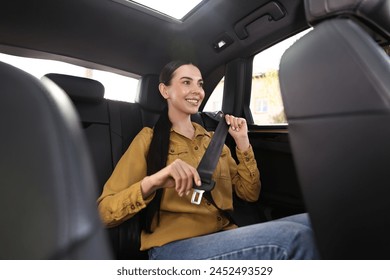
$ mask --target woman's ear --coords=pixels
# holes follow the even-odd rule
[[[164,83],[160,83],[159,86],[159,90],[164,99],[168,99],[169,96],[167,91],[168,91],[167,87]]]

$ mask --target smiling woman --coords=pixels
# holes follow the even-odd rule
[[[190,185],[187,171],[196,166],[217,126],[215,110],[228,114],[227,120],[240,130],[243,142],[236,143],[237,131],[231,130],[214,174],[219,181],[214,198],[225,210],[233,207],[236,220],[241,227],[255,225],[252,233],[258,233],[258,225],[309,212],[319,248],[331,248],[320,241],[319,236],[335,237],[315,225],[314,213],[308,208],[303,189],[314,190],[322,183],[327,191],[336,185],[334,199],[343,202],[344,209],[337,212],[333,201],[319,210],[324,216],[332,212],[332,225],[345,225],[346,212],[359,219],[349,201],[359,201],[357,186],[361,185],[363,206],[359,205],[356,209],[373,211],[371,216],[349,223],[354,230],[343,235],[346,239],[335,249],[339,254],[357,232],[366,237],[375,232],[375,245],[361,246],[362,242],[350,245],[359,250],[360,258],[370,258],[366,250],[375,251],[375,259],[390,251],[389,234],[383,230],[384,221],[377,219],[387,214],[388,196],[384,191],[382,206],[377,198],[368,199],[376,182],[387,184],[386,167],[390,165],[390,140],[382,136],[375,145],[370,143],[374,136],[383,134],[388,122],[383,117],[375,125],[362,130],[361,116],[341,111],[339,99],[348,106],[356,106],[356,112],[366,111],[369,118],[379,115],[373,112],[374,100],[382,100],[389,95],[389,56],[379,47],[388,46],[390,39],[390,0],[235,0],[171,1],[157,0],[145,2],[138,0],[17,0],[0,6],[0,54],[1,60],[25,70],[39,79],[49,73],[60,73],[51,77],[67,91],[79,116],[74,124],[82,127],[91,155],[92,167],[97,178],[95,201],[102,193],[101,210],[104,222],[112,227],[107,232],[112,242],[113,257],[117,259],[146,259],[149,247],[156,254],[158,246],[176,242],[184,250],[182,240],[191,237],[202,242],[206,252],[212,250],[209,235],[221,229],[229,229],[229,220],[205,202],[195,208],[186,194]],[[334,30],[338,30],[341,21],[357,29],[340,35],[345,38],[361,33],[373,40],[353,39],[342,57],[334,63],[324,58],[326,53],[336,53],[336,37],[326,37],[323,44],[307,50],[297,47],[289,58],[297,60],[299,54],[313,65],[313,71],[308,71],[299,81],[295,78],[298,72],[308,69],[299,64],[284,71],[284,75],[292,81],[285,89],[295,93],[295,97],[287,93],[289,99],[310,111],[307,117],[318,116],[314,122],[300,115],[305,111],[299,107],[294,125],[286,116],[289,106],[280,98],[279,59],[289,46],[313,38],[315,29],[321,28],[322,16],[317,24],[306,16],[322,11],[344,8],[348,11],[334,11]],[[0,153],[0,179],[9,178],[11,182],[35,171],[24,167],[25,153],[19,162],[12,154],[25,148],[39,155],[29,147],[30,134],[23,132],[22,137],[9,136],[19,128],[19,120],[30,121],[25,109],[29,104],[19,100],[12,118],[6,114],[10,96],[0,91],[0,147],[11,154],[9,161]],[[144,199],[140,187],[141,181],[155,183],[155,175],[179,158],[175,165],[184,175],[177,192],[167,179],[160,205],[160,226],[152,222],[152,233],[145,232],[141,250],[130,242],[131,236],[138,233],[126,224],[135,217],[129,217],[156,197],[157,190]],[[9,183],[1,182],[0,187],[4,204],[0,203],[0,249],[4,248],[4,232],[8,230],[22,234],[14,241],[24,246],[20,258],[26,258],[28,232],[23,227],[32,228],[31,223],[21,224],[19,217],[9,220],[10,213],[23,208],[23,219],[29,215],[44,219],[53,211],[42,203],[43,213],[35,212],[30,203],[21,204],[19,198],[32,199],[15,185],[16,196],[6,196]],[[372,86],[349,90],[349,86],[361,81],[359,67],[341,71],[350,60],[350,55],[363,45],[377,46],[382,69],[368,72],[372,78],[383,76],[388,78]],[[190,61],[200,72],[177,72],[169,86],[167,79],[161,80],[167,93],[165,100],[159,90],[159,73],[169,61]],[[351,162],[364,172],[343,172],[364,178],[351,184],[340,181],[341,176],[331,175],[343,170],[338,164]],[[318,172],[308,172],[311,184],[300,176],[328,160],[318,160],[322,154],[335,160],[336,164],[326,166],[326,176],[320,176]],[[325,124],[321,118],[330,116],[325,110],[333,111],[350,122],[342,127],[332,116],[325,126],[337,133],[326,133],[321,129]],[[169,150],[155,149],[146,153],[158,126],[171,137],[153,141]],[[308,149],[307,141],[318,135],[322,146],[315,145],[312,153],[292,149],[297,145]],[[147,168],[149,154],[166,161],[151,173]],[[42,240],[54,239],[58,235],[34,224]],[[373,98],[373,89],[385,88],[386,92],[365,102],[359,97],[362,91]],[[340,83],[326,82],[325,69],[341,78]],[[319,86],[304,98],[299,95],[304,85]],[[236,238],[219,243],[223,249],[226,243],[238,245],[244,235],[234,234]],[[6,73],[0,73],[0,85],[10,85],[11,91],[17,83],[9,83]],[[305,121],[311,123],[307,134],[295,126]],[[330,146],[331,136],[342,138],[344,145]],[[175,115],[170,127],[167,108],[168,103]],[[256,168],[261,174],[261,193],[257,196],[258,189]],[[112,191],[106,201],[103,189],[106,182]],[[360,21],[360,8],[368,9],[367,17]],[[0,250],[1,256],[11,258],[13,251]],[[30,192],[40,187],[24,180]],[[59,202],[65,208],[71,208],[64,195]],[[299,155],[308,161],[306,166],[298,166]],[[385,175],[367,178],[368,173],[380,171]],[[128,188],[128,195],[121,201],[121,188]],[[309,248],[312,241],[309,237],[300,248]],[[74,229],[83,233],[84,223],[80,222]],[[332,87],[319,99],[317,96],[327,86]],[[388,106],[382,103],[378,108],[387,114]],[[359,147],[350,157],[344,155],[354,147]],[[347,133],[352,125],[357,127],[356,134]],[[123,169],[123,177],[117,175],[115,168]],[[57,110],[48,103],[44,111]],[[380,156],[374,157],[371,149],[378,149]],[[350,193],[343,192],[349,185],[354,189]],[[342,94],[335,95],[335,88],[343,89]],[[195,112],[192,118],[196,123],[188,121],[188,115]],[[321,105],[315,108],[308,97]],[[308,31],[304,37],[294,43],[298,36]],[[370,56],[361,65],[374,61]],[[181,4],[192,4],[183,11]],[[317,79],[308,78],[315,73],[319,74]],[[356,156],[362,156],[361,160],[350,161]],[[61,61],[60,69],[53,60]],[[34,163],[34,169],[44,168]],[[57,176],[47,170],[47,176]],[[76,202],[83,203],[83,198],[79,197]],[[299,134],[294,138],[294,128]],[[252,182],[256,187],[247,188]],[[374,227],[366,226],[369,221]]]
[[[161,95],[167,100],[167,109],[161,115],[154,128],[145,128],[137,135],[109,178],[98,201],[100,214],[105,224],[109,226],[115,226],[140,215],[143,219],[141,237],[141,250],[149,250],[149,259],[307,259],[318,258],[308,217],[304,214],[285,218],[276,222],[264,223],[237,229],[237,224],[224,213],[233,210],[233,193],[247,202],[252,202],[258,199],[260,191],[260,176],[253,150],[249,141],[247,124],[245,119],[226,114],[224,119],[229,126],[229,134],[233,138],[238,159],[238,164],[232,157],[228,147],[224,145],[222,154],[219,158],[217,169],[221,172],[214,172],[215,187],[210,194],[213,199],[203,199],[197,204],[192,203],[190,194],[193,190],[194,184],[199,188],[202,184],[200,176],[196,168],[210,143],[212,134],[196,123],[191,122],[191,115],[197,113],[204,97],[203,80],[199,68],[190,63],[179,61],[171,61],[161,71],[159,88]],[[128,211],[128,204],[137,205]],[[128,172],[130,165],[133,172]]]

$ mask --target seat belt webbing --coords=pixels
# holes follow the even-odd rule
[[[209,145],[198,166],[197,170],[201,178],[202,183],[201,187],[194,185],[194,192],[192,196],[191,202],[195,204],[200,204],[202,197],[205,192],[210,192],[214,187],[215,183],[212,179],[212,176],[217,164],[223,148],[228,131],[229,126],[228,126],[222,113],[220,113],[220,120],[218,125],[214,133]]]

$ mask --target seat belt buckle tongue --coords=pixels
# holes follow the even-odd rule
[[[193,204],[199,205],[201,202],[203,196],[204,190],[194,189],[194,191],[192,195],[191,202]]]

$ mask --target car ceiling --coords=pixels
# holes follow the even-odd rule
[[[237,57],[248,57],[276,42],[307,27],[305,19],[302,0],[278,0],[277,4],[281,5],[286,15],[278,21],[269,20],[268,15],[252,21],[247,27],[249,36],[242,40],[238,38],[234,28],[235,24],[254,10],[272,1],[266,0],[206,0],[181,23],[155,16],[150,13],[124,5],[112,0],[19,0],[1,4],[0,15],[0,52],[35,57],[53,57],[66,61],[103,70],[107,69],[139,75],[158,73],[165,63],[173,59],[183,59],[190,60],[198,65],[204,73],[209,73]],[[233,44],[220,52],[214,51],[213,44],[222,34],[226,34],[233,39]]]

